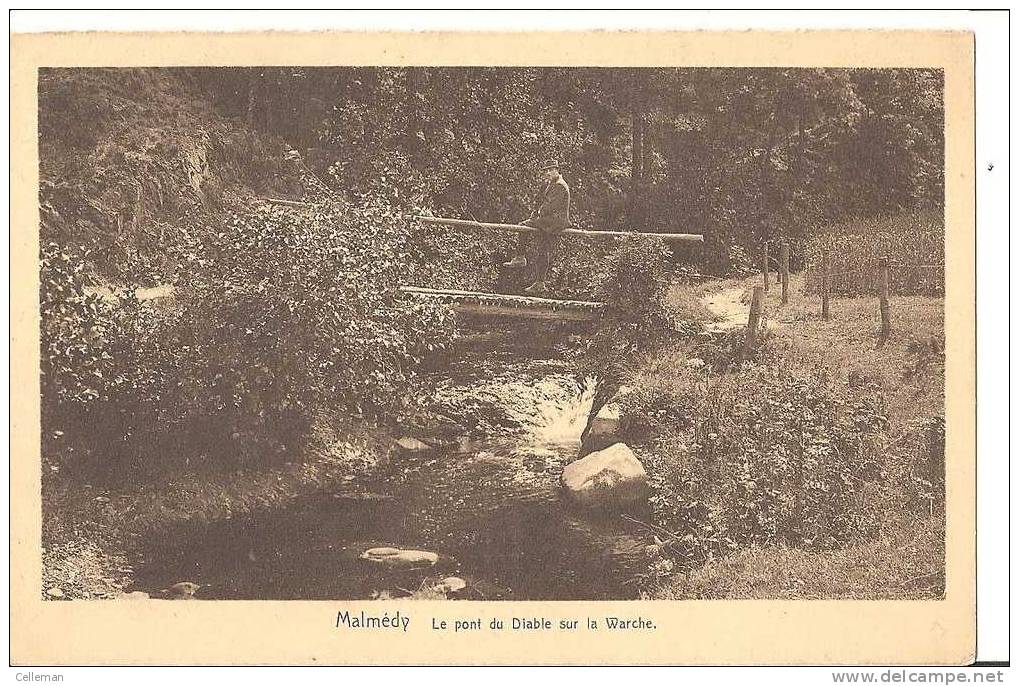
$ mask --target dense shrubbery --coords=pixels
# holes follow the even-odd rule
[[[860,521],[867,514],[860,495],[866,482],[882,479],[881,449],[886,422],[879,392],[862,384],[848,387],[822,374],[805,375],[754,365],[729,376],[711,377],[694,368],[648,379],[623,399],[623,435],[634,444],[652,446],[646,453],[655,491],[652,501],[655,519],[686,542],[674,551],[678,557],[695,561],[751,543],[784,543],[807,547],[826,547],[842,544],[861,532]]]
[[[912,444],[907,445],[904,491],[910,495],[910,504],[914,509],[930,514],[943,509],[945,494],[945,416],[937,416],[917,422],[906,436],[912,439]]]
[[[596,291],[607,307],[610,316],[617,325],[625,323],[639,328],[644,336],[650,336],[667,328],[669,324],[666,314],[665,299],[670,283],[668,269],[668,249],[662,241],[643,238],[626,238],[603,260],[597,272],[591,275]]]
[[[209,346],[236,345],[240,354],[244,349],[261,350],[288,378],[287,385],[325,395],[331,405],[341,405],[362,415],[373,416],[390,412],[401,399],[400,388],[421,357],[450,339],[450,322],[444,310],[406,302],[398,293],[408,268],[407,224],[386,205],[379,201],[353,206],[342,203],[319,206],[313,213],[263,207],[248,215],[238,215],[210,244],[206,265],[201,278],[184,282],[194,320],[219,322]]]
[[[48,402],[47,431],[69,431],[64,441],[89,438],[92,461],[147,467],[147,458],[220,465],[257,463],[286,452],[300,439],[316,407],[342,408],[369,419],[391,416],[407,401],[405,385],[421,358],[450,340],[452,322],[446,311],[402,300],[397,289],[406,266],[406,225],[385,206],[337,204],[306,213],[263,206],[214,230],[203,245],[177,246],[183,268],[172,303],[139,303],[128,295],[117,305],[86,294],[86,267],[58,254],[44,257],[41,278],[54,293],[44,290],[43,389]],[[158,446],[168,456],[144,453]]]
[[[606,303],[606,316],[591,340],[582,364],[582,373],[600,378],[599,393],[595,400],[596,408],[609,397],[622,378],[623,371],[638,353],[653,349],[673,327],[665,301],[669,286],[667,249],[661,241],[634,238],[625,240],[593,267],[593,273],[589,275],[594,298]]]
[[[42,395],[47,460],[58,457],[67,468],[117,474],[136,469],[154,470],[260,464],[281,455],[290,460],[314,412],[327,407],[371,419],[398,416],[406,399],[406,382],[422,357],[449,340],[451,321],[445,312],[399,299],[397,286],[408,281],[428,242],[415,240],[397,213],[408,209],[414,182],[392,183],[399,170],[387,154],[373,157],[381,166],[339,200],[283,141],[226,118],[198,96],[192,74],[176,70],[45,70],[40,76]],[[260,195],[304,198],[319,203],[315,212],[268,207],[251,197]],[[175,285],[174,297],[142,302],[133,296],[136,287]]]
[[[142,415],[155,407],[138,405],[139,393],[149,382],[146,368],[138,363],[138,338],[149,330],[150,310],[140,308],[133,297],[118,298],[113,290],[97,283],[86,252],[71,246],[43,243],[40,256],[41,366],[41,404],[43,436],[44,454],[59,454],[63,464],[72,469],[83,469],[92,466],[91,458],[98,449],[114,455],[137,433],[137,420],[144,421]]]
[[[40,313],[42,325],[41,368],[43,383],[42,401],[51,405],[70,403],[87,403],[97,398],[107,389],[113,378],[114,359],[111,353],[112,339],[116,334],[115,314],[118,308],[102,297],[96,289],[90,289],[85,252],[70,246],[63,248],[55,243],[42,243],[40,258]]]

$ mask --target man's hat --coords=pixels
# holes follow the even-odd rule
[[[550,169],[554,169],[558,170],[558,162],[555,160],[547,160],[538,167],[538,171],[544,171]]]

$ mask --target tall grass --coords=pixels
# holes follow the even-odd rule
[[[858,218],[829,228],[805,244],[806,271],[804,284],[808,292],[815,293],[821,289],[823,256],[826,252],[830,259],[830,287],[832,293],[851,296],[877,293],[878,288],[880,260],[887,257],[889,264],[889,290],[894,295],[944,295],[944,246],[945,232],[943,217],[930,213],[922,213],[863,219]]]

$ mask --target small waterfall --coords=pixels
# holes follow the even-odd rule
[[[511,422],[520,428],[517,441],[522,437],[524,442],[534,446],[561,445],[579,443],[595,398],[597,382],[593,376],[580,381],[574,377],[564,374],[549,374],[540,378],[523,380],[503,379],[485,384],[474,391],[480,397],[485,397],[494,402]]]
[[[579,443],[583,432],[587,424],[597,388],[596,378],[588,377],[580,385],[579,393],[573,388],[567,388],[555,383],[554,379],[545,379],[535,385],[536,397],[535,407],[537,416],[534,422],[527,427],[527,435],[533,441],[540,444],[560,444]],[[546,394],[545,386],[552,387]]]

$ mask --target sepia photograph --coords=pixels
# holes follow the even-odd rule
[[[233,33],[44,33],[16,38],[12,52],[11,615],[14,665],[751,665],[970,664],[976,623],[974,178],[973,73],[973,35],[960,31],[258,31]]]
[[[237,67],[233,68],[45,68],[38,78],[43,552],[40,596],[46,599],[451,599],[497,600],[700,599],[938,599],[944,594],[944,74],[935,69],[329,67]]]

